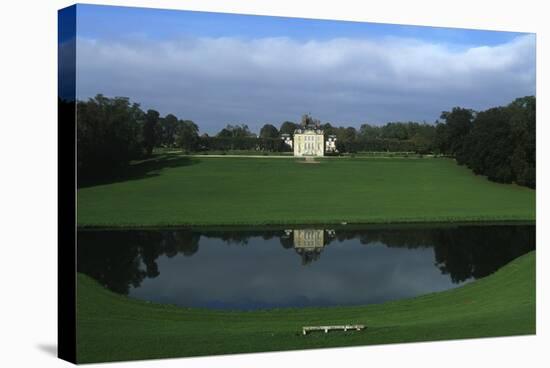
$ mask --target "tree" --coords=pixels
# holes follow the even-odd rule
[[[357,137],[357,132],[355,128],[353,127],[347,127],[344,132],[344,140],[351,142],[355,141]]]
[[[510,160],[514,147],[510,131],[509,121],[507,112],[505,108],[499,107],[480,112],[476,118],[473,129],[470,134],[463,143],[464,150],[463,157],[464,163],[477,174],[487,175],[490,180],[501,182],[510,182],[512,179],[512,173],[510,165]]]
[[[145,115],[145,123],[143,126],[143,133],[144,147],[146,151],[147,156],[151,156],[153,149],[157,143],[156,127],[159,122],[159,118],[160,114],[155,110],[149,109]]]
[[[243,150],[256,149],[258,145],[256,136],[251,132],[246,124],[234,125],[229,124],[217,134],[216,139],[209,139],[207,144],[211,147],[217,147],[217,149],[226,150],[228,149],[233,150]]]
[[[177,146],[181,148],[185,151],[193,151],[197,149],[199,138],[198,134],[199,130],[198,126],[191,120],[179,120],[176,125],[176,129],[175,138]]]
[[[288,134],[293,135],[295,130],[298,129],[299,125],[293,122],[287,121],[286,121],[282,123],[280,128],[279,131],[280,134]]]
[[[241,137],[253,137],[254,135],[249,129],[247,125],[245,124],[240,124],[234,125],[228,124],[225,128],[220,131],[217,136],[220,137],[234,137],[232,138]]]
[[[381,138],[392,139],[404,140],[410,138],[408,128],[406,124],[398,122],[391,122],[384,125],[381,129]]]
[[[448,151],[443,153],[455,155],[458,163],[463,164],[465,160],[464,156],[466,153],[464,149],[464,144],[467,136],[472,128],[475,115],[474,110],[456,107],[451,110],[451,112],[443,111],[440,118],[445,120],[446,128],[446,142],[442,145],[446,147]]]
[[[321,124],[320,128],[323,130],[325,135],[332,135],[336,133],[336,128],[331,125],[331,124],[327,122],[328,123]]]
[[[375,139],[380,137],[381,135],[381,128],[367,124],[362,124],[360,127],[359,133],[359,137],[364,140],[369,139]]]
[[[432,147],[432,140],[420,133],[416,133],[410,140],[414,147],[415,152],[421,153],[422,154],[429,153]]]
[[[472,110],[456,108],[451,112],[443,113],[446,122],[436,126],[435,145],[443,152],[455,155],[458,163],[467,165],[475,174],[487,176],[489,180],[507,183],[513,182],[533,188],[536,186],[535,128],[536,101],[534,96],[526,96],[515,100],[507,106],[492,108],[475,114]]]
[[[176,144],[175,140],[176,138],[176,130],[178,122],[178,118],[173,114],[169,114],[160,119],[159,123],[158,136],[157,134],[158,139],[157,143],[161,146],[170,147],[174,147]]]
[[[535,189],[536,181],[536,100],[534,96],[527,96],[514,100],[508,107],[510,115],[511,130],[514,137],[515,147],[511,161],[512,169],[514,172],[515,179],[518,184],[530,187]]]
[[[439,153],[446,154],[450,152],[448,133],[447,125],[438,121],[436,123],[434,142],[434,147]]]
[[[87,101],[77,101],[77,152],[78,182],[79,186],[92,181],[97,181],[103,178],[112,176],[131,160],[140,157],[142,153],[142,128],[144,115],[138,104],[130,102],[128,98],[122,97],[109,98],[99,94]]]
[[[279,132],[276,127],[270,124],[266,124],[261,128],[260,133],[260,138],[278,138],[279,136]]]
[[[231,130],[227,128],[223,128],[216,136],[218,137],[225,138],[229,138],[233,137],[233,135],[232,130]]]

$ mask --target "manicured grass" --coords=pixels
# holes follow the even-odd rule
[[[515,185],[494,183],[481,176],[475,176],[466,168],[457,165],[453,160],[444,158],[326,158],[317,163],[310,164],[291,158],[196,158],[165,154],[148,161],[134,164],[114,182],[78,189],[78,226],[131,226],[273,224],[367,223],[457,221],[535,220],[535,191]]]
[[[328,347],[511,335],[535,334],[535,252],[531,252],[513,261],[492,275],[461,287],[447,291],[389,303],[359,307],[347,307],[280,309],[248,312],[207,310],[149,303],[117,295],[103,288],[90,278],[82,274],[78,274],[77,323],[77,350],[79,363],[157,358]],[[346,332],[314,333],[304,336],[299,333],[303,325],[348,324],[363,323],[368,328],[360,332]]]

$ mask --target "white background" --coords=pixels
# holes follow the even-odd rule
[[[56,358],[57,206],[57,129],[56,116],[57,82],[57,10],[73,3],[59,0],[27,1],[2,1],[0,27],[0,230],[0,365],[4,367],[61,367],[71,365]],[[540,367],[549,365],[548,290],[546,280],[550,266],[547,262],[547,250],[548,180],[545,168],[549,153],[547,120],[548,112],[550,26],[545,1],[469,1],[416,0],[354,1],[340,0],[331,2],[286,0],[255,1],[239,0],[211,1],[204,0],[118,1],[101,0],[102,4],[143,6],[165,8],[380,22],[532,32],[537,32],[537,188],[537,336],[467,340],[431,343],[416,343],[278,353],[263,353],[217,357],[176,359],[110,364],[114,366],[157,367],[205,367],[215,365],[234,367],[273,367],[298,365],[313,365],[321,367],[347,366],[470,367]]]

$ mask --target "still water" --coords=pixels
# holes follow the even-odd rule
[[[87,274],[112,291],[142,300],[186,306],[246,310],[280,307],[355,305],[376,303],[410,297],[450,289],[491,274],[515,258],[535,248],[535,225],[500,225],[438,225],[373,227],[369,226],[350,226],[315,228],[203,228],[144,230],[78,230],[78,271]]]

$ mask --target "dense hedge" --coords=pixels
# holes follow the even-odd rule
[[[197,149],[200,151],[227,151],[240,150],[282,152],[286,152],[292,149],[279,138],[268,138],[244,137],[212,137],[204,136],[198,138],[198,145]]]

